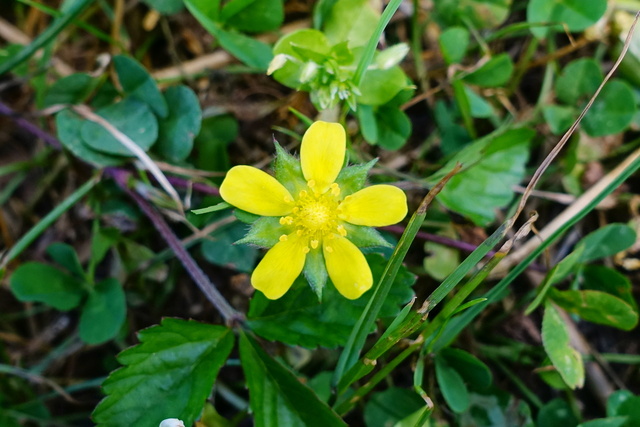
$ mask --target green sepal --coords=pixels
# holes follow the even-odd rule
[[[384,247],[391,248],[392,246],[377,230],[371,227],[355,225],[346,222],[342,224],[345,228],[347,232],[347,238],[358,247],[364,248],[369,247]]]
[[[261,218],[259,215],[253,214],[243,210],[236,208],[233,212],[234,216],[240,221],[248,224],[252,224],[260,218]]]
[[[289,226],[284,226],[279,223],[279,217],[260,217],[252,223],[251,227],[245,237],[235,242],[235,244],[251,244],[267,248],[271,248],[279,241],[279,237],[284,234],[289,234],[294,230]]]
[[[318,248],[319,249],[313,249],[307,254],[303,271],[305,277],[309,283],[310,286],[317,296],[319,303],[322,299],[322,292],[326,284],[328,278],[328,274],[322,250]]]
[[[301,165],[299,160],[284,149],[278,142],[274,140],[277,155],[274,163],[275,177],[294,197],[302,190],[307,189],[307,186],[301,169]]]
[[[336,183],[340,186],[341,194],[343,197],[354,193],[363,188],[366,182],[368,172],[376,163],[378,159],[374,159],[367,163],[349,166],[342,169],[336,179]]]

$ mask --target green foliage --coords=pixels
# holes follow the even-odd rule
[[[27,301],[42,302],[59,310],[70,310],[76,307],[80,304],[83,294],[83,283],[69,275],[54,267],[36,262],[30,262],[24,264],[14,272],[10,280],[10,284],[13,294],[21,301]]]
[[[160,118],[165,119],[168,113],[168,106],[166,102],[152,78],[142,66],[134,60],[125,56],[120,55],[113,57],[113,61],[118,77],[119,81],[125,93],[131,97],[144,103]]]
[[[168,115],[163,120],[159,121],[159,136],[157,144],[157,148],[164,158],[177,162],[184,160],[189,156],[193,147],[193,141],[195,137],[200,131],[202,114],[199,102],[192,90],[185,86],[176,86],[168,89],[164,94],[164,98],[168,107]]]
[[[580,31],[594,24],[602,17],[606,10],[607,4],[607,0],[594,0],[587,2],[577,2],[570,0],[533,0],[528,3],[527,10],[527,21],[531,24],[546,24],[541,26],[531,26],[531,32],[538,38],[543,38],[547,36],[552,29],[559,32],[563,32],[563,26],[570,31]],[[547,26],[552,23],[554,26]]]
[[[397,387],[393,387],[386,390],[372,394],[371,398],[364,409],[364,416],[365,424],[369,427],[383,427],[389,425],[403,425],[401,421],[410,416],[417,411],[421,410],[425,406],[425,402],[414,392],[409,390]]]
[[[570,345],[569,333],[567,327],[556,309],[551,303],[546,303],[542,326],[542,339],[545,350],[555,367],[570,388],[582,387],[584,383],[585,375],[582,357],[578,351]]]

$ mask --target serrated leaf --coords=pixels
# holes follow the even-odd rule
[[[81,339],[88,344],[99,344],[107,341],[115,337],[125,321],[126,311],[126,304],[125,295],[121,285],[116,278],[109,278],[96,284],[94,288],[89,292],[89,296],[82,310],[79,326],[79,334]]]
[[[542,326],[542,335],[543,345],[548,356],[555,367],[569,387],[573,389],[582,387],[584,383],[585,375],[582,357],[570,344],[569,334],[566,326],[555,307],[550,303],[546,303]]]
[[[440,356],[436,356],[435,361],[435,372],[437,381],[440,391],[448,405],[455,413],[463,413],[469,406],[470,402],[468,390],[462,378],[458,372],[450,366],[444,358]]]
[[[161,421],[167,418],[178,418],[184,421],[185,425],[192,425],[196,418],[200,413],[211,390],[219,369],[223,366],[233,346],[234,340],[232,332],[225,327],[178,319],[166,318],[158,325],[138,332],[141,344],[124,351],[117,356],[118,360],[124,367],[111,373],[103,384],[103,390],[108,396],[99,403],[92,415],[93,420],[101,427],[135,426],[140,427],[157,427]]]
[[[304,426],[315,427],[346,426],[339,416],[317,397],[315,393],[296,378],[293,373],[272,358],[250,337],[241,332],[240,337],[240,356],[250,395],[250,404],[254,417],[254,426],[259,427],[284,426]]]
[[[324,289],[321,304],[303,277],[299,278],[283,297],[274,301],[269,300],[260,293],[255,293],[250,304],[248,323],[253,331],[267,339],[310,348],[320,346],[332,348],[344,344],[372,294],[368,291],[358,300],[347,300],[338,293],[331,282]],[[402,266],[381,311],[380,317],[395,317],[402,308],[400,307],[412,297],[411,285],[415,282],[415,276]],[[369,254],[365,256],[372,270],[374,283],[377,282],[385,266],[384,258],[377,254]]]
[[[93,149],[83,141],[80,130],[85,121],[72,111],[68,110],[62,110],[56,116],[56,124],[58,137],[63,146],[73,153],[76,157],[97,167],[103,167],[119,165],[123,162],[122,158],[109,155]]]
[[[19,301],[28,302],[41,302],[63,311],[70,310],[78,306],[86,291],[82,282],[54,267],[44,264],[36,262],[28,262],[18,267],[10,278],[10,286],[13,293]]]
[[[525,172],[525,167],[529,154],[528,144],[535,134],[527,128],[509,130],[503,134],[493,138],[480,140],[461,151],[454,157],[453,162],[458,161],[468,168],[451,178],[447,184],[438,196],[438,200],[449,209],[467,216],[478,225],[485,225],[491,222],[495,217],[495,209],[502,207],[509,203],[514,195],[512,187],[521,181]],[[452,167],[450,162],[441,170],[448,171]],[[430,181],[436,178],[430,177]]]
[[[617,297],[604,292],[591,290],[575,290],[559,291],[555,289],[550,289],[550,295],[557,304],[566,310],[579,316],[585,320],[596,323],[614,327],[625,330],[631,330],[638,324],[638,312],[630,304]]]
[[[193,149],[194,139],[200,131],[202,117],[202,113],[198,99],[192,90],[185,86],[175,86],[166,90],[164,97],[168,106],[168,116],[159,122],[159,128],[157,146],[158,151],[167,159],[173,162],[179,162],[187,158]]]
[[[132,98],[140,101],[148,106],[157,115],[161,118],[165,118],[168,113],[168,105],[158,88],[155,82],[146,69],[133,59],[122,55],[117,55],[113,57],[114,66],[118,75],[118,79],[124,91]]]
[[[127,136],[145,152],[156,142],[158,134],[158,122],[145,103],[128,98],[114,104],[110,105],[95,112]],[[133,156],[132,152],[119,141],[106,129],[100,124],[86,120],[82,124],[80,131],[83,142],[94,150],[111,155]]]

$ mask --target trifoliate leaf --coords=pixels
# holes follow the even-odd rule
[[[160,325],[143,330],[139,334],[140,344],[124,351],[118,356],[118,360],[124,367],[111,373],[103,384],[103,390],[108,396],[99,403],[92,415],[93,420],[101,427],[135,426],[140,427],[157,427],[163,419],[178,418],[184,421],[185,425],[192,425],[196,418],[200,413],[211,390],[218,372],[225,362],[233,346],[234,339],[231,331],[225,327],[178,319],[165,318]]]

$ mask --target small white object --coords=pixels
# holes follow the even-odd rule
[[[160,424],[159,427],[185,427],[183,421],[175,418],[164,419]]]

